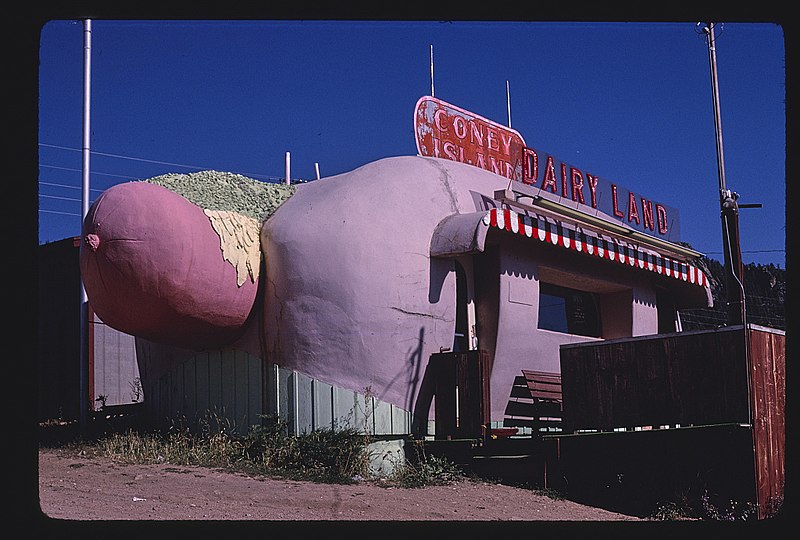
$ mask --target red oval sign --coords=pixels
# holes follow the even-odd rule
[[[436,98],[424,95],[416,104],[414,117],[416,142],[418,152],[421,156],[442,158],[469,164],[487,170],[516,181],[521,181],[523,177],[522,153],[525,143],[521,135],[516,131]]]

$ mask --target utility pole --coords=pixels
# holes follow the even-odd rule
[[[725,275],[726,279],[727,313],[729,325],[745,324],[746,318],[743,267],[740,247],[738,194],[727,189],[725,175],[721,120],[716,59],[714,23],[707,23],[702,27],[702,31],[706,36],[709,54],[716,139],[720,204]]]
[[[79,230],[83,230],[83,225],[89,210],[89,187],[90,127],[91,47],[91,20],[84,20],[84,88],[83,121],[82,164],[82,201],[81,226]],[[79,428],[82,434],[87,432],[88,424],[88,414],[91,401],[89,394],[89,345],[88,332],[89,318],[88,299],[82,277],[80,281],[80,314],[79,403]]]

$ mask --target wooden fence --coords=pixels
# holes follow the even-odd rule
[[[489,361],[487,352],[477,350],[457,353],[453,352],[431,354],[426,375],[433,380],[434,388],[435,438],[440,440],[451,439],[483,439],[488,435],[490,427],[490,412]]]
[[[602,446],[612,448],[607,455],[630,455],[631,460],[644,463],[648,458],[629,454],[651,452],[668,460],[671,456],[659,452],[668,446],[676,459],[689,452],[686,446],[670,446],[678,441],[691,445],[702,439],[706,455],[718,453],[717,468],[737,468],[729,471],[734,477],[742,472],[753,499],[759,505],[759,517],[767,516],[783,497],[785,455],[785,332],[752,325],[741,325],[709,331],[689,332],[561,346],[561,372],[565,437],[561,444],[572,447],[562,454],[576,466],[582,459],[597,462],[599,434],[614,434],[642,431],[674,432],[684,430],[680,435],[647,436],[647,440],[659,441],[651,450],[628,437],[605,438]],[[726,455],[748,456],[735,462],[721,457]],[[653,459],[649,466],[664,468]],[[584,455],[592,451],[594,458]]]
[[[208,420],[225,422],[231,430],[240,434],[246,433],[250,426],[261,424],[263,415],[279,416],[286,422],[290,433],[299,434],[322,428],[353,428],[372,435],[404,435],[410,433],[411,416],[409,412],[366,393],[340,388],[293,370],[286,369],[239,350],[232,349],[195,352],[161,345],[136,339],[146,413],[159,426],[185,422],[191,427]]]

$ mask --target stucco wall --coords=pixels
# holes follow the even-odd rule
[[[633,288],[632,321],[632,329],[631,336],[638,336],[654,334],[658,332],[658,314],[656,302],[656,293],[654,288],[650,287],[639,287]]]
[[[452,214],[485,210],[494,190],[505,188],[508,180],[468,165],[433,158],[397,157],[374,162],[348,173],[299,186],[296,193],[263,225],[262,236],[267,278],[265,291],[264,318],[266,353],[270,361],[354,391],[368,390],[381,399],[411,410],[430,354],[452,347],[455,318],[455,277],[451,258],[429,256],[431,239],[438,222]],[[492,400],[493,418],[500,420],[514,379],[522,368],[559,372],[558,345],[593,339],[537,329],[539,264],[546,263],[549,280],[562,274],[572,276],[562,285],[584,284],[590,291],[597,283],[608,296],[604,313],[613,337],[657,332],[654,290],[636,270],[615,267],[607,263],[528,240],[498,236],[504,234],[493,230],[488,241],[495,243],[498,256],[480,252],[472,255],[475,267],[479,346],[494,353]],[[491,265],[481,258],[499,257]]]
[[[322,380],[357,391],[370,390],[379,398],[410,410],[430,354],[452,345],[455,313],[455,287],[452,260],[430,258],[430,240],[435,226],[446,216],[460,211],[469,200],[460,202],[451,176],[437,160],[413,157],[381,160],[346,174],[299,186],[296,193],[265,224],[262,233],[267,278],[264,306],[267,356],[282,366],[311,374]]]
[[[538,328],[540,285],[542,281],[562,286],[597,292],[603,333],[602,338],[643,335],[656,333],[658,324],[654,290],[649,282],[634,272],[605,267],[590,259],[564,256],[556,247],[520,242],[515,238],[499,237],[499,280],[498,327],[492,375],[492,417],[496,420],[502,417],[515,377],[520,375],[521,368],[560,373],[559,347],[563,344],[595,341],[599,338],[572,335]]]

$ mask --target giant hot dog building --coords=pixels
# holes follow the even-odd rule
[[[443,433],[434,421],[438,397],[435,366],[452,356],[481,365],[483,432],[504,425],[513,385],[523,370],[558,374],[561,345],[681,331],[678,309],[711,306],[710,284],[697,266],[698,253],[680,244],[678,210],[527,145],[520,133],[441,100],[425,96],[416,103],[413,126],[419,155],[381,159],[341,175],[289,186],[230,185],[216,198],[201,199],[158,179],[120,184],[104,192],[91,208],[82,231],[81,270],[92,308],[106,324],[136,337],[138,359],[147,409],[160,417],[197,415],[207,409],[224,410],[241,426],[257,422],[260,414],[279,413],[298,431],[356,421],[377,434],[422,436]],[[200,181],[214,184],[220,177],[208,172]],[[241,200],[257,201],[254,207],[235,206]]]

